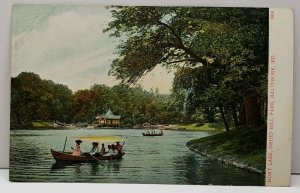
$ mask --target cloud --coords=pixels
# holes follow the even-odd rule
[[[99,14],[85,14],[84,16],[75,11],[68,11],[49,17],[47,21],[47,27],[31,29],[25,31],[13,37],[13,42],[12,75],[16,76],[22,71],[32,71],[39,74],[44,78],[51,79],[56,82],[62,81],[73,89],[83,88],[87,88],[91,85],[88,80],[75,80],[82,78],[98,76],[99,71],[104,77],[107,73],[102,70],[108,70],[109,62],[113,57],[114,47],[113,41],[107,35],[102,33],[105,21],[105,16],[102,10],[99,10]],[[76,87],[75,81],[79,84]],[[84,74],[89,75],[84,77]],[[83,85],[84,83],[90,85]]]
[[[110,14],[104,7],[79,6],[63,7],[58,6],[55,10],[52,6],[48,11],[42,12],[35,8],[38,17],[32,16],[25,21],[31,25],[23,25],[21,30],[17,33],[13,34],[12,45],[13,49],[12,56],[12,76],[16,76],[23,71],[28,71],[36,73],[45,79],[50,79],[58,83],[64,84],[74,91],[89,88],[94,84],[106,84],[111,86],[119,83],[114,77],[107,76],[111,61],[114,57],[115,40],[102,32],[108,22]],[[157,88],[164,93],[169,92],[171,85],[172,75],[167,73],[162,67],[156,67],[153,72],[145,77],[143,84],[145,89]],[[14,19],[14,25],[18,25],[22,22],[22,17]],[[32,17],[32,22],[26,21]],[[12,27],[18,29],[18,26]]]

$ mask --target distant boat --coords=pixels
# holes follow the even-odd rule
[[[153,132],[149,133],[151,132],[144,133],[143,131],[142,135],[145,136],[162,136],[164,133],[163,134],[162,130],[160,130],[160,133],[155,133]]]
[[[89,125],[85,128],[90,129],[94,129],[95,127],[95,125]]]
[[[53,123],[53,127],[56,128],[75,128],[76,126],[72,124],[61,123],[61,122],[56,121]]]
[[[59,127],[64,127],[66,125],[63,123],[61,123],[57,121],[56,120],[53,124],[53,127],[56,127],[54,128]]]

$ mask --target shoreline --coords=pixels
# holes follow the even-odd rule
[[[230,165],[256,173],[265,176],[266,158],[266,125],[260,125],[262,126],[243,128],[233,129],[227,132],[224,132],[209,136],[188,141],[186,145],[190,150],[206,158],[214,160],[227,165]]]
[[[52,130],[50,129],[56,130],[87,129],[93,129],[97,130],[104,129],[114,129],[112,128],[121,129],[129,129],[152,130],[161,130],[168,131],[166,130],[177,131],[183,131],[194,132],[198,131],[207,132],[220,132],[224,131],[224,127],[219,124],[207,123],[199,125],[199,123],[181,124],[170,124],[164,125],[160,124],[147,126],[137,125],[130,126],[125,124],[123,124],[116,126],[110,126],[108,125],[104,126],[99,126],[94,124],[90,124],[80,125],[75,124],[57,125],[55,126],[53,121],[47,121],[33,121],[26,123],[22,125],[16,124],[11,124],[10,129],[11,130],[28,130],[26,129],[35,130]]]
[[[10,131],[30,130],[49,130],[47,131],[51,130],[55,131],[56,130],[82,130],[80,129],[89,130],[99,130],[114,129],[131,130],[137,130],[146,131],[150,129],[140,128],[136,128],[118,127],[114,127],[96,128],[80,128],[82,127],[74,128],[70,128],[58,127],[54,128],[50,127],[44,127],[42,128],[10,128]],[[162,129],[163,132],[167,131],[184,132],[206,132],[219,133],[219,131],[215,131],[197,130],[187,130],[169,129]],[[153,130],[155,130],[154,128]]]
[[[144,131],[151,130],[155,130],[170,131],[174,131],[179,132],[183,131],[188,132],[208,132],[219,133],[222,131],[214,130],[204,130],[206,129],[200,130],[202,129],[196,130],[181,129],[169,128],[160,129],[154,128],[150,128],[152,129],[146,128],[139,128],[121,127],[98,127],[94,128],[80,127],[34,127],[30,126],[32,127],[10,127],[10,130],[76,130],[80,129],[93,130],[97,130],[114,129],[139,130],[146,130]]]
[[[220,163],[237,167],[238,168],[250,171],[261,175],[265,176],[265,172],[256,168],[253,167],[246,164],[243,164],[236,161],[232,161],[227,159],[221,158],[223,157],[218,157],[199,150],[195,147],[191,147],[194,145],[190,145],[186,144],[187,147],[192,151],[202,156],[212,160],[218,161]]]

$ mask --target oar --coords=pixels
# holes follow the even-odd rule
[[[125,142],[125,140],[122,145],[122,152],[123,154],[123,149]],[[127,138],[127,137],[126,136],[126,138]]]
[[[94,156],[93,155],[89,155],[98,161],[102,161],[100,160]]]
[[[128,140],[130,146],[130,141],[128,139],[126,135],[126,139]],[[122,145],[123,147],[125,143],[125,140]]]
[[[65,152],[65,148],[67,140],[67,136],[66,136],[64,145],[63,152]]]

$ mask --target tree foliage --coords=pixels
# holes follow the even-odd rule
[[[226,116],[230,111],[236,124],[249,125],[258,125],[262,123],[265,115],[261,110],[266,102],[266,90],[268,62],[268,9],[242,8],[211,8],[189,7],[112,7],[111,11],[113,19],[109,24],[108,28],[104,30],[114,37],[120,38],[121,42],[117,48],[119,56],[113,61],[110,73],[125,83],[133,84],[159,64],[177,70],[173,86],[174,95],[185,93],[183,111],[195,113],[199,108],[205,111],[218,109],[224,122],[224,126],[228,125]]]
[[[56,84],[52,81],[48,80],[43,80],[36,74],[28,72],[23,72],[11,80],[11,121],[12,125],[22,125],[35,120],[54,120],[59,119],[63,121],[67,121],[70,117],[69,111],[70,109],[72,94],[72,92],[66,85]]]
[[[114,114],[121,115],[121,124],[127,126],[140,125],[147,122],[152,124],[161,123],[176,123],[179,119],[180,114],[174,112],[174,106],[169,95],[162,95],[154,90],[148,91],[144,90],[140,87],[130,87],[127,85],[118,85],[111,87],[104,85],[94,85],[89,89],[79,90],[72,94],[72,91],[65,86],[48,80],[42,80],[37,74],[24,72],[12,79],[11,107],[12,113],[11,119],[12,127],[17,126],[25,126],[30,124],[30,122],[38,120],[45,121],[58,121],[68,123],[94,123],[96,116],[106,113],[110,108]]]

